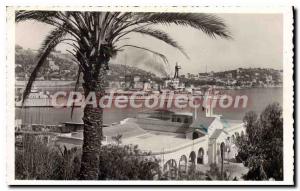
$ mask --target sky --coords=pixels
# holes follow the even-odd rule
[[[179,74],[206,72],[214,71],[215,72],[236,69],[240,67],[244,68],[255,67],[281,69],[283,68],[283,19],[281,14],[215,14],[219,17],[226,23],[233,39],[210,38],[201,31],[196,30],[192,28],[171,25],[167,26],[158,25],[156,28],[164,30],[182,46],[189,57],[188,59],[176,49],[164,43],[153,38],[138,34],[131,34],[129,40],[124,41],[124,43],[145,47],[164,54],[169,61],[169,65],[163,65],[161,60],[153,55],[137,49],[132,48],[128,48],[118,54],[111,62],[114,63],[125,64],[135,66],[157,73],[164,73],[163,70],[171,76],[174,72],[174,68],[176,61],[182,68]],[[23,48],[38,49],[43,39],[52,28],[48,25],[30,21],[16,24],[16,44],[21,45]],[[69,47],[61,45],[56,48],[64,52]]]

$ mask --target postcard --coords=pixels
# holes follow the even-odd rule
[[[293,7],[121,7],[53,7],[49,6],[25,7],[7,7],[7,131],[7,181],[9,185],[232,185],[294,185],[294,139],[293,22]]]

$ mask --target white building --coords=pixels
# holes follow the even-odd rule
[[[129,118],[120,122],[119,124],[103,128],[103,133],[105,137],[103,144],[109,144],[114,143],[113,136],[122,135],[121,143],[125,145],[137,145],[140,150],[151,153],[151,155],[160,159],[162,168],[167,177],[171,178],[175,178],[178,173],[186,173],[189,166],[194,165],[200,170],[211,163],[217,164],[221,162],[222,155],[224,160],[233,158],[237,155],[237,150],[234,141],[236,136],[243,135],[245,131],[244,125],[242,121],[225,119],[221,116],[213,113],[213,108],[208,106],[204,110],[198,109],[193,112],[189,112],[162,110],[158,110],[148,113],[139,114],[136,118]],[[69,146],[76,145],[81,146],[82,142],[82,132],[79,132],[80,136],[76,135],[76,139],[71,144],[64,136],[58,137],[57,144],[61,144]]]

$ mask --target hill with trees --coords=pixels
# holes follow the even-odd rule
[[[74,62],[69,54],[66,54],[59,51],[54,51],[47,60],[45,65],[41,69],[41,70],[38,74],[38,80],[76,80],[76,75],[78,67]],[[25,49],[18,45],[15,45],[15,64],[16,62],[15,71],[17,80],[26,80],[35,67],[35,62],[37,54],[37,51],[29,49]],[[125,76],[140,76],[142,80],[150,79],[156,81],[160,80],[155,74],[136,67],[120,64],[109,64],[110,69],[107,76],[108,80],[124,80]]]

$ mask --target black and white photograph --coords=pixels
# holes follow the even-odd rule
[[[7,147],[8,185],[41,185],[45,184],[60,185],[111,185],[119,183],[125,185],[294,185],[293,54],[293,7],[256,9],[237,7],[192,7],[24,7],[12,7],[7,7],[8,45],[7,64],[7,114]]]

